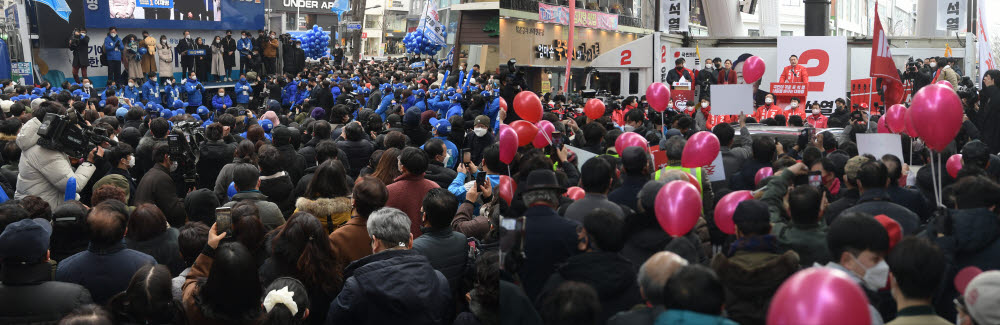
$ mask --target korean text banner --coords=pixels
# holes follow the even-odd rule
[[[170,29],[205,29],[222,30],[229,29],[238,30],[245,29],[249,30],[260,29],[265,26],[264,0],[148,0],[114,1],[87,0],[84,6],[86,26],[90,28],[107,28],[113,26],[120,28],[148,28],[152,22],[157,28]]]
[[[613,14],[609,14],[577,9],[575,12],[575,17],[574,21],[576,26],[612,30],[618,30],[618,16]],[[539,3],[539,20],[543,22],[568,25],[569,21],[569,8],[565,7],[548,5]]]

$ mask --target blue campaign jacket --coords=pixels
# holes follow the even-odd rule
[[[445,119],[449,119],[450,117],[455,115],[462,116],[464,111],[462,107],[459,103],[453,103],[451,107],[448,110],[446,116],[445,114]]]
[[[237,49],[240,53],[241,58],[245,57],[248,55],[252,54],[253,44],[251,38],[242,38],[237,41]]]
[[[104,50],[107,56],[107,60],[112,61],[122,61],[122,52],[124,48],[120,38],[116,36],[112,38],[109,34],[104,41]]]
[[[187,102],[189,106],[198,106],[202,105],[202,91],[201,93],[203,87],[201,83],[195,80],[187,79],[184,85],[184,89],[187,95]]]
[[[247,104],[249,101],[249,96],[252,91],[251,87],[249,83],[245,81],[238,81],[233,89],[236,91],[236,104]]]
[[[285,86],[282,92],[282,105],[292,105],[294,98],[296,95],[297,87],[297,83],[293,82]]]
[[[175,100],[180,99],[180,92],[182,87],[178,85],[171,84],[164,86],[164,100],[165,98],[164,104],[168,105],[172,105]]]
[[[387,108],[391,105],[392,100],[394,99],[394,95],[392,93],[388,93],[382,97],[382,99],[376,112],[378,114],[385,120],[387,116],[386,116],[385,112]]]
[[[155,82],[151,80],[149,80],[143,84],[142,89],[142,99],[152,103],[160,103],[159,85]]]
[[[332,86],[330,91],[333,96],[334,100],[335,99],[341,95],[342,91],[339,86]]]
[[[141,93],[141,89],[137,87],[133,87],[125,86],[127,87],[123,87],[120,91],[122,97],[130,99],[133,103],[140,99]]]
[[[226,108],[232,107],[232,102],[231,98],[227,95],[221,97],[217,95],[216,95],[212,97],[212,104],[215,110],[224,110],[223,106],[224,104]]]

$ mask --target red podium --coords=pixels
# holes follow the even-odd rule
[[[790,103],[791,98],[796,97],[800,100],[800,105],[805,105],[808,92],[808,83],[771,83],[771,88],[770,92],[775,96],[775,104],[785,109]]]

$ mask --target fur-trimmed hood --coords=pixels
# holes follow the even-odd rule
[[[345,197],[331,198],[320,198],[312,200],[300,196],[295,203],[295,208],[299,211],[303,211],[311,213],[317,216],[322,216],[346,213],[350,213],[352,207],[349,198]]]

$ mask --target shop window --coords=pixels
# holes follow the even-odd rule
[[[793,36],[793,32],[791,31],[780,31],[780,35],[783,36]]]
[[[301,14],[297,15],[294,13],[288,13],[285,26],[287,30],[303,30],[307,28],[311,28],[312,25],[316,23],[316,14]]]
[[[638,72],[630,72],[629,75],[629,94],[635,94],[639,93],[639,76]]]
[[[613,95],[621,95],[621,80],[620,82],[621,74],[616,72],[613,73],[599,72],[592,75],[590,84],[592,89],[599,91],[597,92],[606,91]]]
[[[760,30],[756,29],[748,29],[748,36],[753,37],[759,37],[760,35]]]
[[[381,29],[381,26],[380,15],[365,15],[365,17],[364,28],[369,29]]]

